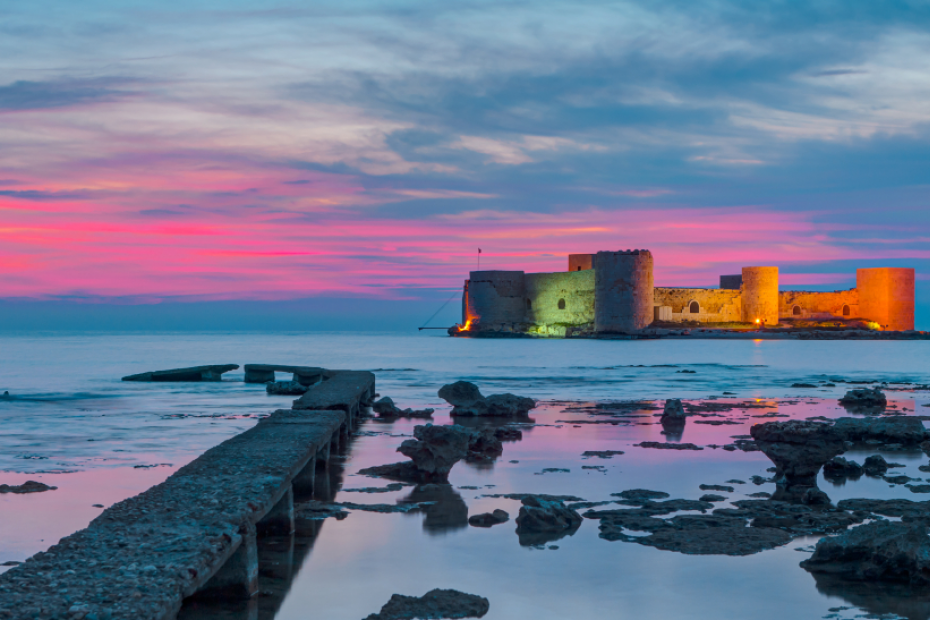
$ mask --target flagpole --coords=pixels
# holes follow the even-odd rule
[[[482,249],[478,248],[477,261],[477,271],[480,271],[480,260],[481,250]]]

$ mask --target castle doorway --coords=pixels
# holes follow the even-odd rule
[[[845,316],[850,316],[850,309],[849,305],[844,305],[842,309],[842,315]]]
[[[800,307],[799,305],[795,305],[792,310],[792,314],[795,316],[801,316],[802,312]]]
[[[698,302],[696,301],[691,301],[689,305],[689,313],[693,314],[697,314],[700,313],[700,306]]]
[[[558,309],[563,310],[565,309],[566,305],[565,300],[563,299],[559,299],[558,304]]]

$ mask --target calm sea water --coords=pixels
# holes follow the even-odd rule
[[[834,401],[848,387],[795,389],[791,384],[836,379],[930,383],[930,349],[922,342],[462,340],[435,335],[315,334],[20,335],[0,337],[0,393],[9,389],[11,399],[0,401],[0,484],[36,479],[59,487],[56,491],[24,496],[0,495],[0,561],[24,559],[91,521],[106,506],[155,484],[211,446],[253,425],[257,417],[289,405],[292,398],[266,396],[263,386],[243,384],[241,371],[227,374],[222,383],[166,384],[123,383],[119,377],[141,371],[213,363],[277,363],[374,370],[380,394],[392,396],[401,407],[435,407],[435,423],[448,423],[447,406],[435,396],[440,385],[463,378],[478,383],[486,394],[505,391],[552,401],[726,397],[769,399],[779,412],[795,417],[846,415]],[[486,493],[535,492],[578,495],[595,502],[627,488],[649,488],[696,500],[700,485],[765,474],[771,463],[759,453],[649,451],[631,446],[642,440],[664,441],[658,425],[572,424],[592,418],[550,402],[533,413],[537,423],[490,468],[458,463],[449,478],[456,490],[442,497],[431,515],[353,513],[343,521],[327,520],[312,545],[299,554],[287,596],[260,616],[291,620],[310,617],[358,619],[378,610],[395,593],[418,595],[439,586],[488,596],[492,608],[486,618],[821,618],[833,607],[851,606],[837,617],[894,612],[906,617],[927,617],[925,607],[905,608],[891,599],[821,587],[797,564],[808,555],[795,549],[815,542],[800,540],[778,549],[746,557],[689,556],[598,538],[597,521],[586,520],[575,535],[556,542],[556,550],[520,547],[512,522],[489,529],[467,527],[462,516],[501,508],[516,516],[520,502],[480,496]],[[358,469],[403,459],[394,450],[417,422],[403,420],[388,424],[372,419],[352,444],[338,475],[347,487],[378,486],[382,482],[356,475]],[[821,482],[834,501],[848,497],[920,497],[876,479],[865,479],[839,487]],[[756,420],[747,419],[735,426],[688,425],[682,441],[725,444]],[[888,392],[898,409],[927,414],[928,392]],[[416,490],[374,495],[337,491],[336,500],[391,504]],[[922,453],[885,455],[907,466],[894,471],[921,478]],[[624,449],[627,454],[593,463],[580,457],[584,450]],[[734,500],[772,485],[745,484],[730,496]],[[570,469],[567,473],[540,473],[551,467]]]

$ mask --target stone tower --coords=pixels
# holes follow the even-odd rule
[[[638,332],[652,323],[654,312],[653,258],[649,250],[628,250],[615,252],[598,252],[594,260],[595,270],[595,330],[600,333],[623,333],[630,334]]]
[[[770,326],[778,325],[779,318],[779,296],[778,267],[764,266],[742,267],[741,321],[745,322],[762,324]]]

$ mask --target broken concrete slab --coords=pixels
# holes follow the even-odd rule
[[[307,386],[312,385],[323,380],[326,370],[320,367],[285,365],[253,364],[247,364],[244,366],[246,383],[267,383],[276,381],[275,372],[291,373],[293,376],[293,380]]]
[[[222,381],[222,374],[239,368],[238,364],[224,364],[222,365],[208,365],[166,370],[146,372],[122,377],[122,381],[155,382],[188,382],[211,381]]]

